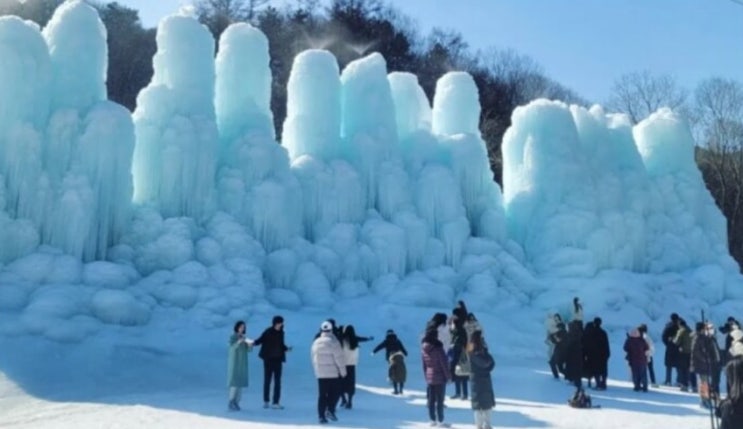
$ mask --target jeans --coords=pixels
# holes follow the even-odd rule
[[[427,402],[430,420],[433,421],[444,422],[444,406],[445,384],[440,384],[436,385],[427,385]]]
[[[272,378],[274,383],[273,400],[273,404],[279,404],[280,400],[281,392],[282,361],[277,359],[268,359],[264,361],[264,374],[263,397],[265,403],[269,403],[270,388]]]

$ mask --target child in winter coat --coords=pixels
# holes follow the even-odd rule
[[[228,376],[229,398],[228,408],[232,411],[240,411],[239,401],[240,403],[242,389],[248,386],[248,353],[252,348],[253,341],[245,337],[246,331],[246,326],[245,322],[241,320],[234,325],[233,332],[229,340],[228,367]]]
[[[429,415],[431,422],[431,426],[445,427],[444,418],[444,398],[446,385],[452,378],[449,368],[447,357],[442,344],[437,338],[437,329],[427,329],[422,344],[422,359],[424,375],[427,385],[427,402]]]
[[[467,347],[471,370],[470,376],[471,388],[471,400],[472,408],[475,413],[475,422],[477,429],[492,429],[491,420],[491,411],[495,405],[494,395],[491,377],[491,373],[495,366],[494,360],[488,351],[482,335],[482,331],[474,331]]]
[[[648,391],[647,380],[647,356],[648,346],[638,329],[633,329],[626,340],[624,346],[624,350],[627,354],[628,361],[631,368],[634,387],[634,391]]]
[[[389,378],[394,388],[393,395],[402,395],[407,373],[405,362],[405,355],[400,351],[399,351],[392,354],[389,359],[389,367],[388,372]]]

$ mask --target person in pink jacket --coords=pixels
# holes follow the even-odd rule
[[[427,384],[427,388],[428,408],[430,420],[432,426],[446,427],[448,426],[444,421],[444,400],[446,384],[453,378],[450,372],[448,359],[442,343],[438,338],[437,329],[427,329],[422,342],[422,360],[424,376]]]

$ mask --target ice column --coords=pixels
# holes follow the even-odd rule
[[[134,200],[138,203],[156,203],[165,217],[188,216],[200,219],[212,212],[218,137],[214,106],[214,40],[207,29],[192,17],[173,15],[162,20],[158,28],[157,40],[158,50],[153,60],[154,74],[151,83],[139,94],[134,118],[137,140],[133,162],[134,186]]]
[[[301,233],[302,200],[299,185],[289,169],[289,162],[286,150],[275,142],[272,114],[270,109],[271,89],[271,76],[269,61],[268,41],[263,33],[248,24],[242,23],[229,26],[220,38],[220,47],[216,62],[216,86],[215,103],[222,153],[219,174],[219,199],[221,208],[249,227],[266,249],[270,251],[289,245],[291,239]]]

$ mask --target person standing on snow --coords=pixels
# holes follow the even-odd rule
[[[596,348],[595,355],[596,388],[598,390],[607,390],[608,364],[611,355],[609,342],[607,333],[602,327],[602,320],[600,317],[596,317],[593,322],[594,326],[594,339]]]
[[[584,360],[582,343],[583,333],[583,325],[581,321],[577,320],[570,321],[567,337],[566,358],[566,379],[576,386],[580,390],[582,387],[583,365]]]
[[[495,366],[495,361],[488,351],[481,330],[473,332],[467,347],[471,369],[470,379],[471,387],[471,404],[475,414],[475,423],[477,429],[492,429],[491,420],[491,412],[495,405],[494,393],[492,384],[491,373]]]
[[[692,372],[699,376],[699,389],[701,405],[706,408],[712,408],[712,398],[716,396],[717,392],[715,388],[715,379],[720,363],[719,349],[715,340],[710,334],[707,325],[700,321],[696,326],[696,331],[692,341],[691,365],[690,366]],[[714,329],[711,334],[714,335]]]
[[[730,348],[733,344],[733,338],[730,334],[735,330],[740,328],[740,324],[734,317],[730,316],[727,320],[724,325],[720,326],[720,331],[725,337],[725,353],[721,354],[724,356],[730,353]]]
[[[333,326],[328,320],[321,324],[320,336],[313,343],[311,349],[311,359],[315,375],[318,381],[318,399],[317,408],[320,424],[326,424],[328,420],[337,421],[335,405],[337,401],[339,384],[337,380],[346,376],[346,368],[341,345],[333,334]]]
[[[676,369],[676,378],[677,384],[681,385],[681,373],[679,369],[679,351],[678,346],[674,343],[679,327],[679,316],[675,313],[673,313],[665,327],[662,334],[662,341],[666,348],[665,352],[664,361],[666,371],[666,375],[664,385],[668,386],[672,386],[672,372],[675,367]]]
[[[598,346],[595,327],[593,321],[586,323],[582,339],[582,344],[584,357],[583,366],[583,377],[588,379],[588,387],[591,388],[592,380],[596,377],[598,364]],[[596,385],[598,388],[598,380]]]
[[[691,358],[691,346],[692,340],[690,330],[685,320],[679,318],[679,327],[673,342],[677,347],[679,352],[677,369],[679,374],[679,379],[681,386],[681,390],[687,392],[691,385],[695,384],[695,380],[692,381],[690,372]]]
[[[247,353],[252,349],[252,340],[246,338],[246,323],[241,320],[235,323],[232,334],[229,339],[228,366],[228,377],[229,397],[228,408],[232,411],[240,411],[239,403],[242,395],[242,389],[248,386],[248,357]]]
[[[353,397],[355,393],[356,375],[356,369],[359,359],[359,343],[370,341],[375,337],[365,337],[357,336],[353,325],[346,325],[342,334],[342,345],[346,367],[346,376],[343,380],[343,388],[341,396],[341,408],[352,409]]]
[[[452,379],[447,358],[442,342],[437,339],[438,334],[436,329],[428,329],[425,334],[422,342],[421,351],[423,370],[427,386],[427,402],[430,421],[432,426],[446,427],[447,426],[444,422],[444,404],[445,386]]]
[[[743,427],[743,357],[733,357],[726,367],[726,377],[728,381],[728,397],[721,402],[717,410],[717,416],[721,419],[719,429],[738,429]]]
[[[634,387],[634,391],[648,392],[647,367],[647,356],[648,346],[647,342],[643,339],[639,329],[633,329],[626,340],[624,346],[624,350],[627,354],[628,361],[631,368],[632,376]]]
[[[557,324],[557,331],[553,334],[549,338],[553,345],[553,351],[549,362],[552,373],[556,380],[560,378],[560,374],[566,375],[566,370],[565,366],[567,358],[567,354],[568,334],[564,324],[561,322]]]
[[[455,393],[450,399],[459,399],[468,400],[468,392],[469,366],[465,350],[467,343],[467,334],[464,325],[464,320],[460,320],[457,315],[453,315],[450,321],[450,325],[452,342],[452,347],[450,353],[450,370],[455,386]],[[461,375],[456,375],[458,365],[463,368],[463,372],[460,372]]]
[[[269,403],[271,380],[273,379],[274,387],[271,407],[274,409],[284,409],[280,403],[281,389],[282,366],[286,359],[286,352],[292,350],[284,343],[284,320],[282,316],[275,316],[272,321],[272,326],[266,329],[261,335],[253,344],[255,346],[261,345],[259,356],[263,361],[264,365],[264,379],[263,392],[264,408],[269,408]]]
[[[641,324],[638,329],[648,346],[648,349],[646,353],[647,359],[647,365],[650,383],[651,387],[658,387],[656,383],[656,379],[653,364],[653,358],[655,350],[654,343],[652,339],[648,333],[648,329],[646,324]]]
[[[583,322],[583,307],[578,297],[574,297],[573,302],[573,310],[571,323],[573,321],[578,321]]]

